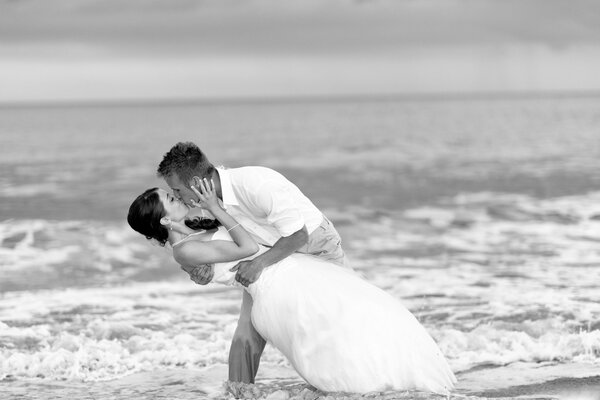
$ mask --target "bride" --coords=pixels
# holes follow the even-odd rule
[[[457,381],[439,348],[424,328],[400,302],[387,293],[364,280],[352,271],[309,255],[296,253],[264,270],[257,281],[245,288],[254,300],[251,317],[254,327],[263,337],[285,355],[300,376],[317,389],[328,392],[339,391],[361,393],[377,391],[417,389],[447,395]],[[131,227],[148,238],[171,244],[174,258],[185,269],[195,269],[195,282],[203,284],[213,282],[229,285],[240,285],[235,280],[235,273],[229,270],[242,259],[252,258],[264,251],[238,222],[220,206],[212,183],[204,179],[197,189],[192,187],[199,199],[197,205],[209,210],[223,225],[217,229],[194,231],[185,224],[189,211],[188,207],[164,190],[155,188],[147,190],[134,201],[129,209],[128,220]]]

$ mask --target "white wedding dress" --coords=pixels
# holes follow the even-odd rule
[[[366,281],[351,270],[309,255],[297,253],[265,269],[258,280],[246,289],[253,298],[252,321],[260,335],[285,355],[300,376],[317,389],[328,392],[339,391],[361,393],[377,391],[414,389],[446,394],[453,388],[456,379],[439,348],[421,324],[397,299]],[[215,264],[213,282],[236,286],[235,273],[228,270],[239,261]],[[213,235],[212,240],[232,240],[226,230],[221,228]]]

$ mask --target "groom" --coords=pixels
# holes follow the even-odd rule
[[[276,171],[263,167],[215,168],[198,146],[190,142],[179,142],[164,156],[157,170],[158,176],[164,178],[176,197],[191,207],[198,199],[189,186],[197,185],[202,178],[213,179],[217,194],[227,212],[235,218],[260,244],[270,247],[268,251],[251,260],[242,261],[232,268],[236,272],[236,280],[246,286],[256,281],[264,269],[280,261],[295,252],[311,254],[343,266],[348,266],[339,235],[332,224],[296,186]],[[266,342],[254,328],[251,322],[252,297],[244,290],[240,316],[230,349],[229,360],[229,380],[253,384]],[[196,282],[199,278],[186,270]]]

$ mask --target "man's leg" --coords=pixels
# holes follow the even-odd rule
[[[265,346],[266,342],[255,329],[251,321],[251,312],[253,301],[251,296],[244,290],[240,316],[236,330],[233,337],[229,355],[229,380],[235,382],[254,383],[260,362],[260,358]]]

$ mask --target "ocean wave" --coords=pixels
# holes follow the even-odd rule
[[[24,198],[42,195],[48,196],[48,195],[60,197],[61,192],[64,192],[64,188],[55,182],[44,182],[46,183],[26,184],[0,184],[0,197],[11,198]]]
[[[0,378],[39,378],[53,380],[74,380],[95,381],[115,378],[141,371],[187,367],[194,368],[227,363],[227,356],[237,317],[241,294],[234,290],[223,291],[217,287],[203,287],[186,282],[177,283],[142,284],[113,288],[72,289],[67,291],[17,292],[3,296],[0,314]],[[265,359],[275,363],[285,362],[282,356],[271,349],[265,353]]]
[[[481,365],[492,366],[502,366],[518,362],[535,363],[550,361],[565,363],[573,362],[580,363],[593,363],[600,366],[600,330],[586,331],[581,331],[569,333],[562,330],[550,330],[543,333],[527,331],[532,328],[524,325],[509,327],[499,323],[490,323],[476,328],[467,332],[455,329],[431,329],[442,351],[447,356],[452,367],[455,372],[466,371]],[[549,325],[546,321],[541,325]]]
[[[600,300],[595,282],[600,281],[600,253],[596,236],[600,228],[600,192],[542,200],[527,196],[492,193],[466,194],[443,200],[439,205],[386,213],[358,207],[339,208],[327,214],[346,223],[338,224],[353,266],[370,281],[400,299],[430,331],[456,371],[467,371],[482,365],[499,366],[519,362],[600,363]],[[196,368],[225,364],[240,303],[240,293],[235,290],[194,285],[163,250],[153,248],[123,224],[100,222],[27,220],[0,223],[2,276],[15,283],[0,297],[0,375],[4,377],[79,380],[103,380],[142,371],[187,367]],[[270,348],[262,358],[269,363],[286,364],[284,357]],[[45,283],[39,286],[29,280],[33,276]]]
[[[0,379],[36,378],[50,380],[96,381],[116,378],[138,372],[180,368],[200,368],[226,364],[229,347],[238,315],[241,294],[235,289],[224,290],[216,286],[201,287],[187,282],[132,284],[116,288],[97,288],[10,293],[3,296],[0,314]],[[465,371],[481,365],[504,365],[516,362],[538,363],[543,361],[600,363],[600,328],[580,325],[576,322],[586,315],[558,315],[552,310],[545,312],[534,310],[520,316],[515,314],[515,305],[505,304],[483,318],[475,312],[477,304],[464,307],[456,300],[441,294],[434,298],[440,303],[425,311],[413,310],[437,341],[455,371]],[[288,365],[282,354],[269,347],[261,359],[272,364]],[[417,304],[428,306],[431,298],[417,298]],[[449,315],[440,319],[434,315],[445,309]],[[502,308],[506,314],[498,314]]]
[[[149,243],[123,223],[115,223],[96,221],[11,220],[0,223],[0,261],[2,280],[2,291],[18,290],[49,289],[57,287],[75,287],[115,283],[124,283],[130,280],[146,280],[154,278],[166,278],[176,276],[180,271],[168,252],[152,248]]]

